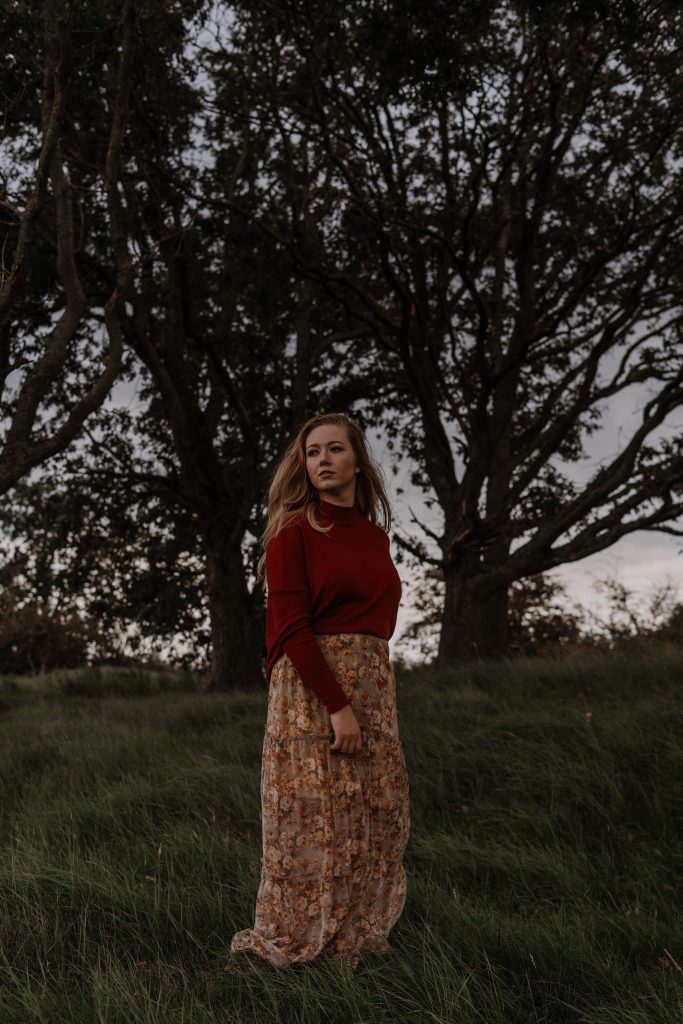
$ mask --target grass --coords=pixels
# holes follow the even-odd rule
[[[391,934],[392,954],[365,958],[354,975],[332,960],[279,971],[246,954],[234,970],[225,970],[232,932],[252,925],[261,854],[259,772],[267,693],[201,694],[188,677],[114,669],[59,672],[40,678],[0,678],[0,1023],[193,1024],[244,1022],[460,1024],[682,1024],[683,1011],[683,651],[655,654],[644,651],[627,656],[584,656],[564,663],[532,659],[460,664],[450,672],[417,671],[398,675],[399,721],[411,786],[411,835],[405,859],[409,888],[404,912]]]

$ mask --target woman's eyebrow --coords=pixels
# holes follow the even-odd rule
[[[336,444],[343,444],[343,442],[334,440],[328,443],[329,445]],[[313,443],[309,446],[308,447],[308,451],[312,448],[318,447],[318,443]]]

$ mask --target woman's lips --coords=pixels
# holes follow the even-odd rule
[[[332,472],[326,471],[320,474],[319,474],[321,478],[325,476],[329,476],[334,475]]]

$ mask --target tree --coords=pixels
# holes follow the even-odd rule
[[[651,643],[655,641],[680,641],[683,606],[678,599],[678,586],[670,577],[658,582],[647,597],[637,597],[633,590],[615,577],[609,577],[596,581],[596,589],[605,595],[609,603],[607,614],[592,613],[594,633],[610,648],[623,647],[631,641]]]
[[[125,3],[120,24],[120,52],[103,140],[107,156],[101,168],[100,185],[105,190],[108,243],[113,249],[114,273],[99,315],[108,339],[102,368],[99,343],[94,340],[95,313],[88,301],[76,254],[85,228],[81,190],[65,170],[66,124],[69,114],[69,92],[78,73],[74,58],[73,5],[55,0],[3,7],[3,36],[12,41],[0,75],[5,103],[4,128],[15,148],[11,178],[0,199],[0,413],[3,429],[0,453],[0,494],[6,493],[24,474],[66,448],[79,433],[87,417],[102,404],[121,368],[122,344],[119,313],[131,263],[121,234],[116,193],[116,178],[127,112],[132,2]],[[81,371],[77,384],[67,395],[61,394],[69,369],[76,363]],[[26,70],[35,65],[37,55],[43,80],[36,90]],[[62,416],[44,417],[57,401],[62,407]],[[34,24],[43,25],[42,39],[33,35]]]
[[[109,657],[114,647],[136,659],[159,658],[200,672],[206,670],[210,635],[203,553],[192,517],[173,493],[173,464],[160,469],[158,461],[136,443],[138,417],[123,409],[108,413],[106,438],[86,431],[90,444],[75,445],[52,461],[37,481],[20,481],[5,499],[0,499],[0,524],[8,551],[0,562],[0,596],[8,586],[13,591],[17,608],[36,606],[58,614],[83,615],[97,626],[98,635],[104,642],[91,652],[93,658]]]
[[[512,583],[509,596],[509,617],[510,653],[559,658],[578,646],[591,646],[592,640],[586,631],[583,609],[570,609],[566,586],[541,574]]]
[[[290,234],[301,274],[320,285],[369,332],[384,368],[401,361],[385,423],[418,466],[413,482],[431,491],[444,518],[440,533],[421,527],[438,552],[408,537],[401,543],[425,564],[443,571],[445,593],[438,662],[473,652],[496,654],[508,648],[509,585],[607,548],[635,529],[683,533],[675,524],[683,509],[683,439],[679,434],[653,443],[653,435],[683,403],[681,271],[683,216],[683,72],[678,57],[683,16],[676,6],[632,5],[625,20],[617,3],[592,9],[567,2],[533,8],[512,1],[499,5],[338,4],[329,0],[303,4],[273,0],[265,5],[238,3],[242,50],[249,53],[244,89],[261,120],[279,126],[283,151],[293,161],[292,134],[308,141],[307,200],[317,208],[313,250],[295,221]],[[639,424],[621,451],[582,485],[573,482],[562,465],[580,462],[609,402],[632,386],[651,388]],[[405,61],[405,39],[417,42]]]
[[[173,5],[147,0],[131,8],[124,3],[75,10],[80,60],[71,93],[72,116],[65,125],[64,157],[84,199],[89,224],[85,242],[74,253],[87,296],[95,306],[112,284],[111,246],[95,186],[108,162],[105,131],[117,91],[118,44],[124,29],[128,46],[127,89],[131,98],[110,196],[122,247],[131,254],[120,317],[127,379],[137,378],[137,397],[144,409],[134,422],[145,459],[139,459],[130,433],[127,451],[114,461],[106,454],[126,446],[119,431],[132,429],[132,420],[103,409],[92,430],[98,439],[53,466],[37,487],[24,487],[18,500],[26,513],[17,518],[7,506],[4,518],[18,540],[33,516],[61,503],[62,512],[46,530],[39,550],[30,542],[33,564],[45,564],[48,550],[69,568],[39,580],[30,566],[31,586],[76,594],[109,621],[137,618],[144,634],[156,627],[163,637],[171,610],[177,610],[181,630],[186,622],[168,553],[191,551],[192,571],[180,574],[183,593],[210,613],[211,667],[209,685],[224,687],[252,684],[260,674],[264,630],[262,592],[248,580],[259,554],[256,539],[263,529],[263,496],[285,440],[323,402],[334,409],[376,384],[346,377],[347,341],[361,332],[340,322],[337,309],[318,289],[297,278],[285,239],[286,208],[281,207],[277,190],[294,188],[294,176],[269,145],[267,128],[250,128],[243,96],[241,61],[219,67],[211,50],[201,68],[197,39],[209,31],[209,5],[199,0]],[[206,582],[194,578],[196,550],[204,562]],[[163,601],[157,567],[169,573]],[[134,572],[121,546],[126,528]],[[262,214],[258,224],[246,217],[239,205]],[[197,626],[195,639],[201,659],[205,638]],[[226,109],[240,111],[236,124],[226,119]],[[96,577],[106,568],[111,587]],[[153,29],[156,46],[151,52],[147,42]]]
[[[333,305],[321,303],[319,291],[296,279],[292,257],[281,240],[287,212],[279,203],[278,190],[291,187],[293,174],[270,149],[267,129],[250,125],[243,95],[242,61],[221,67],[218,81],[209,80],[215,54],[207,54],[203,93],[196,81],[198,37],[207,27],[201,18],[191,27],[173,73],[163,52],[140,67],[134,82],[140,109],[132,113],[122,172],[122,215],[128,236],[143,255],[146,270],[131,284],[126,297],[132,312],[123,322],[124,335],[145,376],[140,396],[149,411],[142,428],[160,453],[173,453],[176,493],[193,518],[205,562],[211,637],[210,688],[250,685],[260,676],[264,638],[262,588],[249,585],[249,571],[258,559],[257,539],[263,528],[263,498],[284,442],[323,400],[335,406],[341,394],[363,393],[362,377],[349,383],[340,372],[346,360],[345,342],[359,331],[333,321]],[[238,108],[238,124],[226,120],[225,110]],[[150,133],[151,112],[159,110]]]
[[[79,667],[85,663],[88,643],[98,643],[98,637],[93,623],[74,613],[64,614],[35,603],[20,604],[17,600],[13,588],[4,586],[0,594],[0,673],[37,674],[57,668]]]
[[[593,647],[599,639],[589,632],[587,624],[590,615],[579,605],[572,610],[565,585],[542,574],[512,583],[509,595],[509,642],[505,654],[510,655],[561,657],[579,647]],[[411,602],[413,616],[396,645],[402,650],[416,644],[421,656],[435,664],[443,613],[444,587],[443,574],[438,567],[429,566],[416,587]],[[473,646],[468,656],[479,657],[479,652]]]

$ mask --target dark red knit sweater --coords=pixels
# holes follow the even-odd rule
[[[389,639],[394,632],[402,589],[401,581],[391,556],[389,536],[383,529],[363,516],[357,506],[343,507],[321,499],[317,518],[322,525],[333,524],[328,536],[313,529],[302,513],[270,540],[266,552],[266,574],[268,589],[266,624],[266,675],[269,681],[273,666],[283,652],[287,654],[303,682],[312,689],[332,714],[349,702],[315,638],[315,634],[361,632]]]

